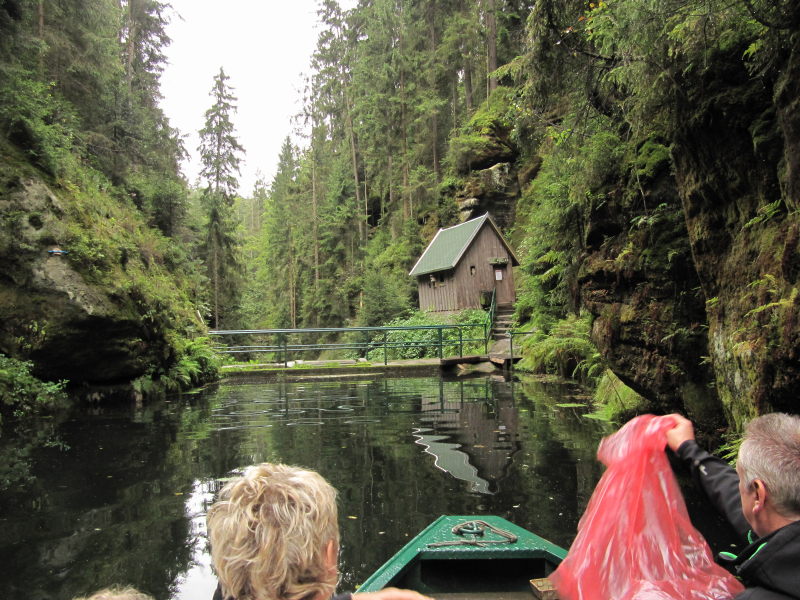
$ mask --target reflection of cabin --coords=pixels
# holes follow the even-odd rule
[[[471,491],[484,494],[495,494],[499,489],[502,481],[506,479],[514,455],[520,450],[518,413],[512,397],[489,401],[476,397],[460,401],[443,398],[440,402],[423,404],[419,414],[420,427],[413,432],[415,443],[425,448],[425,452],[435,457],[435,466],[460,480],[468,482]]]
[[[439,230],[409,274],[417,278],[420,308],[429,311],[455,311],[471,308],[481,308],[482,294],[485,301],[495,289],[497,305],[507,305],[514,302],[515,296],[512,267],[520,264],[490,216],[487,214],[461,224]]]

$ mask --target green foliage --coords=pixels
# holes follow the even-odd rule
[[[475,327],[462,327],[462,344],[459,348],[458,329],[442,330],[442,356],[458,355],[460,350],[464,355],[483,351],[484,324],[486,320],[486,313],[479,310],[467,310],[450,317],[435,313],[417,311],[407,318],[395,318],[382,326],[389,327],[420,327],[420,329],[413,329],[381,332],[377,332],[372,335],[373,350],[368,351],[367,358],[372,361],[382,361],[384,357],[384,341],[387,347],[386,354],[389,360],[422,358],[439,356],[439,329],[421,328],[442,325],[459,324],[466,325],[475,323]]]
[[[539,331],[529,336],[525,336],[520,344],[523,356],[519,363],[520,368],[542,373],[552,373],[577,379],[584,383],[594,384],[605,369],[602,357],[590,339],[591,318],[588,314],[580,317],[570,314],[568,317],[555,323],[549,331]]]
[[[638,148],[634,161],[635,175],[641,179],[645,178],[650,179],[654,177],[661,171],[669,166],[671,160],[669,148],[665,145],[654,139],[650,138]]]
[[[716,453],[721,458],[726,461],[732,466],[735,466],[736,462],[743,440],[743,436],[734,432],[731,432],[723,435],[724,440],[718,449]]]
[[[32,375],[31,371],[33,367],[32,363],[11,358],[0,353],[0,424],[10,417],[17,419],[33,416],[51,411],[66,400],[65,387],[67,382],[43,382]]]
[[[202,163],[201,176],[205,178],[209,189],[215,194],[224,196],[230,202],[238,187],[237,177],[240,161],[239,155],[243,150],[236,137],[232,120],[236,112],[236,98],[232,93],[232,89],[228,83],[229,78],[221,66],[219,72],[214,77],[214,82],[210,94],[214,101],[212,105],[205,113],[205,125],[200,131],[200,145],[198,149]]]
[[[0,63],[0,133],[24,149],[34,163],[52,175],[64,174],[65,166],[70,163],[76,128],[74,110],[57,95],[54,83],[38,81],[32,72],[20,67]]]
[[[10,358],[0,353],[0,491],[6,492],[17,488],[32,480],[32,457],[34,452],[42,448],[64,446],[55,431],[56,421],[53,417],[61,413],[67,405],[66,381],[52,382],[41,381],[32,374],[33,363]]]
[[[150,225],[159,229],[165,236],[172,237],[179,232],[181,224],[185,221],[188,203],[188,194],[184,184],[177,178],[169,176],[165,173],[142,169],[132,173],[128,178],[126,188],[136,205],[148,219]]]
[[[405,317],[411,310],[406,290],[402,289],[392,280],[387,272],[373,269],[364,274],[362,305],[357,314],[356,325],[365,327],[377,326],[387,321]]]
[[[512,110],[516,91],[512,88],[502,86],[495,89],[492,93],[469,120],[466,128],[480,135],[497,135],[505,131],[510,130],[514,123]]]
[[[217,354],[213,349],[214,343],[208,337],[200,337],[192,340],[178,340],[176,344],[177,356],[172,365],[165,370],[159,369],[154,369],[146,375],[139,378],[133,382],[133,390],[145,397],[155,397],[164,393],[184,391],[214,380],[218,378],[221,361]]]
[[[759,208],[756,216],[749,220],[744,226],[745,229],[754,227],[754,226],[768,222],[784,211],[783,201],[780,197],[778,199]]]

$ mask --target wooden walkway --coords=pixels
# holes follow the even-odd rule
[[[513,360],[514,364],[521,359],[520,355],[512,357],[509,353],[497,352],[491,352],[486,355],[473,355],[469,356],[444,358],[440,359],[440,366],[445,369],[462,364],[476,364],[490,362],[502,369],[510,369]]]

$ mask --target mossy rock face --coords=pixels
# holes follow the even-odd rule
[[[512,89],[501,87],[493,91],[491,95],[479,108],[460,132],[451,139],[448,151],[448,159],[458,174],[464,175],[472,171],[487,169],[499,163],[513,162],[518,157],[518,151],[509,137],[513,126],[510,116],[513,94]]]
[[[702,106],[686,105],[678,116],[673,150],[676,178],[683,206],[695,266],[708,301],[709,355],[714,367],[715,383],[730,423],[739,430],[750,417],[774,410],[800,411],[797,390],[800,385],[800,330],[798,280],[800,217],[797,212],[800,174],[787,157],[800,149],[800,122],[796,113],[790,114],[798,105],[796,77],[800,75],[796,51],[786,68],[795,75],[793,84],[782,74],[777,94],[760,80],[753,80],[736,60],[719,66],[718,74],[728,85],[708,94]],[[686,82],[693,87],[708,86],[707,74],[702,80]]]
[[[585,230],[585,253],[574,290],[595,317],[593,338],[616,375],[636,391],[655,401],[658,410],[682,409],[709,430],[724,422],[738,430],[753,416],[775,410],[800,412],[800,229],[800,35],[794,37],[784,65],[775,65],[776,80],[751,77],[737,49],[710,55],[705,69],[688,71],[681,84],[683,103],[674,105],[667,131],[639,145],[629,167],[635,169],[641,200],[638,206],[622,188],[604,194],[605,202],[591,211]],[[665,149],[670,148],[671,168],[666,168]]]
[[[800,36],[795,34],[793,38],[794,44],[785,68],[783,69],[775,87],[775,102],[776,116],[784,141],[782,162],[784,166],[786,189],[785,197],[787,206],[790,211],[797,211],[800,207]]]
[[[457,157],[454,161],[457,172],[462,175],[474,170],[486,169],[496,164],[510,161],[516,157],[516,152],[507,141],[488,135],[471,133],[461,135],[451,140],[451,153]]]
[[[615,374],[629,387],[649,400],[649,410],[663,411],[684,410],[687,405],[701,403],[721,413],[719,400],[709,384],[714,378],[703,358],[707,351],[705,306],[694,267],[680,202],[674,180],[666,169],[658,169],[645,185],[647,211],[640,206],[635,214],[623,194],[607,194],[607,200],[593,210],[586,231],[586,254],[578,274],[578,287],[582,305],[594,315],[592,338]]]
[[[462,189],[457,192],[455,200],[461,214],[461,220],[465,221],[489,212],[497,224],[503,229],[513,226],[516,204],[520,195],[520,188],[515,165],[511,163],[500,163],[489,168],[472,172],[467,178]]]
[[[80,204],[75,198],[83,192],[49,187],[38,177],[18,174],[9,167],[0,171],[0,259],[3,263],[0,290],[0,353],[34,362],[36,375],[44,379],[96,384],[125,383],[147,373],[167,368],[175,358],[170,329],[183,326],[201,328],[188,306],[170,299],[180,298],[178,281],[154,264],[147,266],[137,258],[120,265],[121,247],[152,246],[149,230],[139,227],[134,213],[110,198],[93,197]],[[69,242],[76,239],[87,240],[81,248]],[[98,213],[90,216],[87,207]]]

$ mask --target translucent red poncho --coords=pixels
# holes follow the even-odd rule
[[[598,449],[598,459],[607,466],[578,525],[578,534],[565,559],[550,577],[561,600],[728,600],[744,590],[742,584],[715,562],[705,539],[691,524],[683,497],[665,454],[666,433],[674,424],[673,418],[645,415],[634,418],[614,434],[602,440]]]

